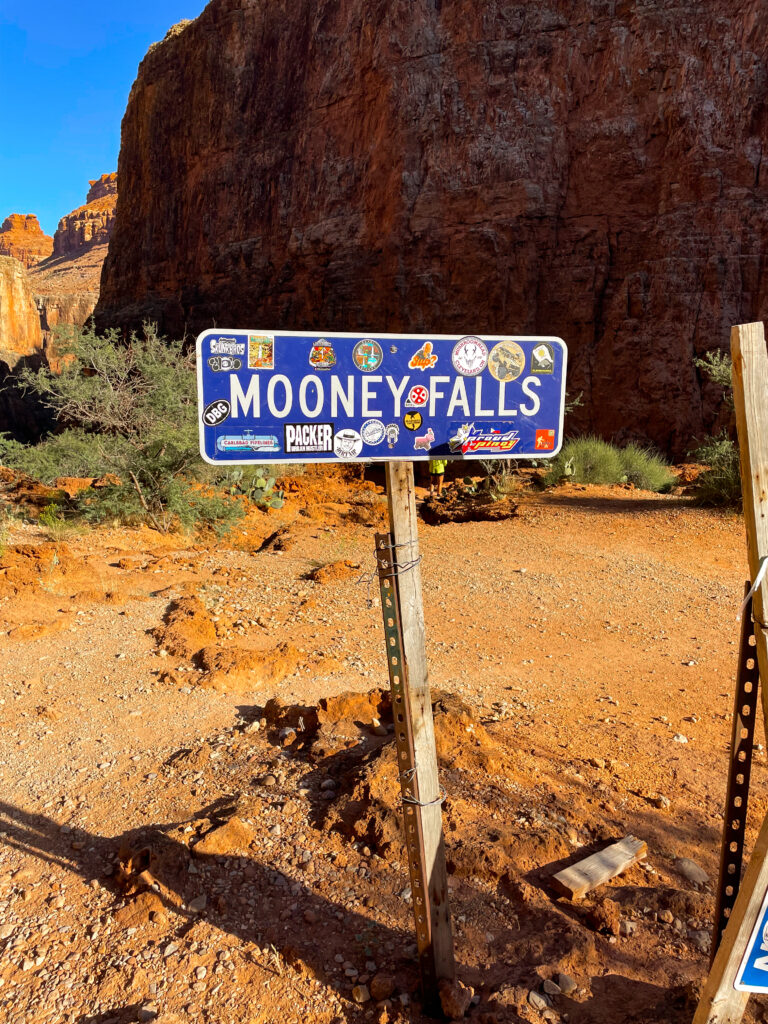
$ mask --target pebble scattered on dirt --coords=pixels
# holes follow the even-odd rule
[[[365,480],[298,478],[283,510],[254,514],[225,541],[164,537],[146,529],[86,531],[52,542],[33,522],[15,524],[0,560],[0,636],[5,660],[0,692],[0,1018],[11,1024],[132,1024],[140,1020],[218,1024],[421,1021],[409,875],[400,835],[396,768],[372,549],[373,532],[386,521],[381,488]],[[736,518],[689,508],[683,499],[617,489],[566,487],[540,496],[517,494],[513,518],[420,527],[428,651],[445,806],[446,845],[460,986],[445,995],[447,1013],[484,1024],[548,1020],[582,1024],[687,1024],[708,961],[737,647],[737,613],[746,569],[742,523]],[[630,832],[647,840],[649,858],[577,904],[555,898],[546,879],[564,865]],[[758,744],[753,777],[758,791],[765,778],[765,753]]]

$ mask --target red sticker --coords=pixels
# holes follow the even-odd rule
[[[405,405],[408,408],[421,408],[425,406],[428,400],[429,394],[428,389],[421,385],[416,385],[410,389]]]
[[[537,429],[535,437],[535,449],[543,451],[554,450],[555,444],[555,429]]]

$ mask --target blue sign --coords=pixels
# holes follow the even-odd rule
[[[734,988],[739,991],[762,993],[768,993],[768,891],[764,899],[735,980]]]
[[[561,449],[567,353],[563,340],[553,337],[515,337],[326,333],[215,329],[203,332],[196,341],[201,455],[209,463],[334,462],[446,459],[524,459],[553,457]]]

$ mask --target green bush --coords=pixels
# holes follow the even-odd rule
[[[622,483],[631,483],[640,488],[660,492],[668,491],[674,483],[674,477],[664,461],[648,449],[632,444],[623,449],[592,436],[567,440],[558,456],[552,461],[544,480],[546,486],[553,486],[565,479],[578,483],[612,485]]]
[[[650,449],[632,443],[620,450],[620,457],[625,481],[641,489],[662,493],[666,493],[674,486],[675,478],[668,466],[659,456]]]
[[[0,462],[48,483],[59,476],[101,476],[111,473],[120,481],[112,486],[81,492],[73,506],[88,520],[117,519],[125,523],[148,522],[163,532],[202,524],[222,530],[245,513],[243,502],[208,493],[195,482],[211,480],[213,473],[199,458],[196,380],[193,352],[185,352],[182,342],[164,340],[152,325],[146,325],[141,336],[135,334],[123,345],[116,330],[99,337],[92,329],[70,330],[59,344],[64,356],[62,373],[56,374],[47,369],[22,371],[21,384],[50,406],[65,429],[33,446],[0,438]]]
[[[724,401],[729,408],[733,409],[732,378],[732,362],[730,354],[717,350],[711,350],[700,358],[694,358],[694,366],[705,374],[711,381],[724,389]]]
[[[725,506],[740,507],[742,500],[739,455],[738,445],[723,431],[719,435],[709,438],[691,453],[692,457],[707,466],[695,482],[694,499],[696,503],[705,506]]]
[[[707,467],[696,480],[694,488],[694,499],[696,503],[705,506],[728,506],[736,508],[741,507],[742,499],[738,445],[727,430],[722,430],[719,434],[709,437],[690,453],[691,457]],[[723,400],[726,407],[733,412],[734,404],[732,388],[732,361],[730,355],[717,350],[713,350],[694,360],[694,365],[712,381],[723,389]]]

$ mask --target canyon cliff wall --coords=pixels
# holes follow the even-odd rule
[[[30,357],[41,357],[43,348],[43,336],[35,299],[24,267],[16,258],[0,256],[0,363],[12,370],[20,363]]]
[[[60,363],[60,353],[56,350],[55,327],[69,325],[82,326],[92,314],[98,298],[101,270],[113,221],[116,196],[116,174],[109,174],[91,182],[86,205],[61,220],[56,237],[61,251],[52,254],[54,240],[42,234],[36,217],[13,215],[6,220],[0,234],[0,244],[11,235],[16,247],[13,258],[0,255],[0,381],[7,397],[0,400],[0,431],[11,430],[16,436],[35,437],[35,424],[40,422],[40,410],[33,404],[24,412],[24,396],[13,390],[16,370],[23,366],[47,364],[56,370]],[[27,266],[20,258],[19,240],[25,237],[47,239],[47,258],[29,261]],[[79,229],[86,222],[96,228]],[[89,218],[83,217],[83,210],[94,215]]]
[[[678,456],[716,420],[718,396],[692,366],[695,354],[726,345],[731,324],[768,316],[766,172],[768,8],[758,0],[648,0],[541,0],[517,3],[431,0],[212,0],[196,21],[180,27],[151,49],[140,66],[123,123],[116,223],[102,277],[97,325],[135,327],[148,317],[174,336],[213,325],[402,331],[561,334],[570,348],[569,390],[585,397],[570,425],[615,437],[645,439]]]
[[[42,232],[37,216],[30,214],[12,214],[5,219],[0,227],[0,256],[14,257],[26,267],[30,267],[49,257],[53,250],[53,239]]]
[[[89,191],[87,195],[86,204],[71,212],[60,220],[53,241],[53,255],[57,257],[71,255],[89,245],[104,244],[109,241],[114,221],[117,192],[117,174],[103,174],[100,179],[89,181]]]

